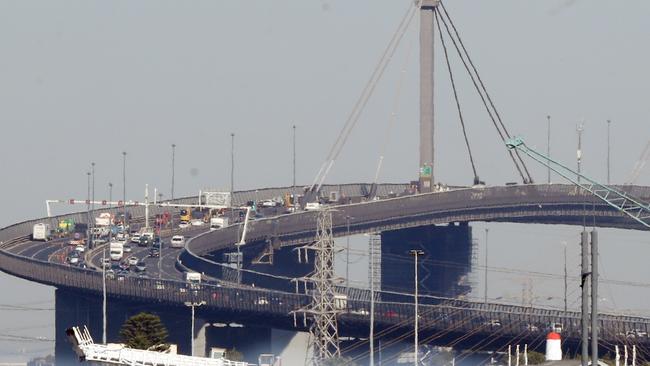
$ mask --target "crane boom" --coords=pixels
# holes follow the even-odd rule
[[[648,141],[639,159],[635,164],[634,168],[630,174],[629,178],[627,180],[626,184],[632,185],[636,183],[636,181],[650,158],[650,141]]]
[[[545,155],[538,152],[527,146],[521,137],[515,137],[505,141],[508,149],[522,152],[541,164],[546,166],[561,176],[583,189],[588,191],[603,201],[646,227],[650,228],[650,206],[644,202],[612,187],[604,185],[582,174],[575,171]]]

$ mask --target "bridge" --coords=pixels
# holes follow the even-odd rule
[[[580,225],[586,214],[597,226],[630,229],[643,229],[639,224],[573,186],[557,184],[523,185],[475,188],[457,188],[442,192],[399,196],[407,185],[380,185],[378,191],[382,199],[335,206],[333,212],[333,233],[338,236],[347,235],[348,220],[350,234],[373,233],[442,224],[482,221]],[[283,279],[271,282],[269,288],[260,288],[262,273],[244,274],[242,283],[229,283],[235,269],[214,261],[209,254],[224,250],[233,250],[240,238],[242,223],[221,229],[202,233],[190,240],[185,251],[165,256],[163,268],[173,268],[159,277],[131,277],[107,282],[107,292],[111,298],[139,302],[154,302],[159,305],[178,307],[188,302],[205,302],[206,317],[291,330],[305,330],[302,320],[295,323],[291,313],[309,303],[310,296],[289,292]],[[463,335],[468,335],[458,347],[502,346],[515,339],[524,339],[532,345],[544,338],[544,327],[551,323],[561,323],[566,344],[578,344],[580,328],[580,314],[570,311],[467,301],[424,295],[420,300],[420,312],[423,338],[443,345]],[[16,276],[59,288],[98,295],[102,292],[102,274],[90,268],[84,269],[69,266],[57,259],[56,252],[65,250],[65,245],[27,241],[34,223],[50,221],[51,225],[64,218],[72,218],[79,222],[87,222],[87,212],[81,212],[19,223],[0,230],[0,269]],[[249,225],[245,250],[262,251],[272,242],[277,249],[313,242],[316,228],[316,212],[305,211],[252,221]],[[395,295],[389,299],[377,301],[375,311],[376,326],[380,329],[396,328],[408,334],[412,327],[414,312],[411,295]],[[366,337],[368,326],[369,292],[363,289],[349,289],[346,308],[339,317],[340,333],[345,336]],[[604,315],[600,318],[603,341],[610,344],[631,341],[625,336],[638,330],[650,331],[650,318]],[[234,195],[236,204],[248,201],[253,194],[259,199],[270,198],[293,188],[284,188],[239,192]],[[182,280],[182,270],[187,268],[205,273],[211,280],[190,291]],[[323,186],[323,195],[333,190],[345,190],[351,197],[361,193],[363,185]],[[650,187],[620,187],[641,198],[650,197]],[[136,217],[143,217],[142,207],[127,208]],[[649,338],[638,338],[633,341],[642,344],[650,343]],[[488,334],[493,341],[488,345],[482,343]],[[190,202],[196,198],[188,197],[177,202]],[[254,288],[246,281],[259,284]]]

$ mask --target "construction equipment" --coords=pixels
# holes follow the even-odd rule
[[[73,345],[73,349],[81,361],[99,362],[99,363],[134,366],[155,366],[159,365],[172,366],[248,366],[249,364],[245,362],[241,362],[231,361],[224,358],[209,358],[172,354],[154,351],[133,349],[120,344],[95,344],[87,328],[84,326],[83,331],[78,327],[73,327],[66,330],[67,335]]]
[[[627,185],[631,185],[635,184],[640,174],[644,170],[645,166],[650,158],[650,141],[648,141],[639,159],[636,163],[630,175],[624,184]]]
[[[561,176],[583,189],[591,193],[609,205],[633,219],[644,226],[650,228],[650,206],[644,202],[612,187],[604,185],[580,173],[576,172],[562,164],[542,154],[527,146],[521,137],[515,137],[505,141],[508,149],[523,152],[534,160],[549,168]]]

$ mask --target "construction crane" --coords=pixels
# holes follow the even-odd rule
[[[635,164],[633,169],[625,183],[627,185],[631,185],[635,184],[640,174],[644,170],[645,166],[650,158],[650,141],[648,141],[639,159]]]
[[[527,146],[521,137],[516,137],[506,140],[507,149],[520,151],[558,174],[581,188],[591,193],[609,205],[638,222],[644,226],[650,228],[650,206],[644,202],[612,187],[604,185],[571,169],[547,156]]]
[[[82,361],[98,362],[107,364],[137,366],[156,366],[160,365],[171,366],[250,366],[250,364],[243,362],[231,361],[224,358],[207,358],[164,353],[160,352],[128,348],[117,344],[95,344],[87,328],[72,327],[65,332],[73,345],[73,349]]]

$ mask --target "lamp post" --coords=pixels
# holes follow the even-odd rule
[[[126,204],[126,159],[127,153],[128,152],[124,151],[122,152],[123,158],[123,216],[123,225],[125,229],[128,225],[127,221]]]
[[[92,184],[91,205],[91,224],[94,230],[95,222],[94,215],[95,187],[95,162],[91,162],[91,176]],[[93,232],[91,236],[91,241],[89,245],[89,248],[93,248],[94,244],[95,235],[93,229]]]
[[[424,251],[420,250],[410,250],[410,254],[414,256],[414,295],[415,313],[414,326],[415,330],[414,345],[414,365],[417,366],[419,363],[419,340],[418,329],[419,323],[418,316],[418,274],[418,258],[420,255],[424,255]]]
[[[234,190],[234,139],[235,135],[236,134],[232,133],[230,134],[231,138],[231,158],[230,185],[231,201]]]
[[[109,207],[112,207],[112,193],[113,185],[110,181],[108,184],[109,190]]]
[[[106,254],[106,249],[104,248],[102,252],[102,292],[103,296],[102,307],[102,316],[103,314],[102,321],[103,325],[102,332],[102,343],[105,344],[107,343],[107,304],[106,281],[106,268],[105,264]]]
[[[293,170],[292,191],[292,195],[295,195],[296,179],[296,127],[295,123],[292,127],[293,133],[293,148],[292,152],[293,160]]]
[[[489,228],[485,228],[485,261],[484,282],[484,301],[487,305],[488,299],[488,240]]]
[[[189,307],[191,307],[191,356],[194,356],[194,343],[195,321],[195,307],[205,305],[206,303],[205,301],[201,301],[199,302],[185,302],[184,304]]]
[[[551,131],[551,116],[547,114],[547,156],[550,157],[550,151]],[[551,182],[551,172],[550,165],[549,165],[547,173],[547,183],[550,184]]]
[[[610,145],[610,130],[611,120],[607,120],[607,182],[608,186],[610,183],[610,154],[611,150]]]
[[[349,296],[349,275],[350,253],[350,216],[346,214],[346,224],[347,228],[346,241],[346,289]]]
[[[172,170],[171,183],[171,200],[173,203],[174,197],[175,173],[175,152],[176,144],[171,145],[172,149],[172,153],[171,166]],[[173,218],[174,214],[172,211],[170,215],[171,234],[173,237],[174,231],[174,223]]]

